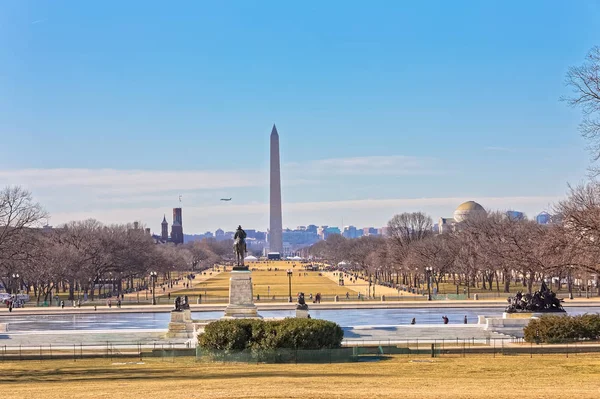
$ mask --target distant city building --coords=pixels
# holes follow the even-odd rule
[[[449,232],[454,230],[454,225],[455,227],[456,221],[452,218],[441,218],[440,217],[438,225],[437,223],[438,229],[438,233],[441,234]]]
[[[290,256],[292,253],[292,246],[288,243],[284,241],[283,244],[283,251],[282,255],[285,256]]]
[[[338,227],[332,226],[330,227],[326,227],[323,231],[323,239],[327,239],[329,236],[334,234],[341,235],[341,231]]]
[[[215,231],[215,239],[219,241],[224,239],[224,231],[220,228]]]
[[[320,239],[323,240],[325,239],[325,232],[328,227],[327,225],[324,225],[317,228],[317,233]]]
[[[550,224],[552,221],[552,215],[551,215],[547,212],[543,211],[545,212],[542,212],[536,216],[536,222],[539,224],[545,225],[546,224]]]
[[[342,235],[346,238],[354,239],[355,238],[361,237],[363,234],[363,230],[359,229],[358,229],[354,226],[345,226]]]
[[[294,230],[286,229],[283,232],[283,241],[295,247],[305,246],[309,246],[315,243],[320,239],[316,232],[310,232],[307,230],[302,230],[298,229]]]
[[[506,212],[507,217],[511,220],[515,221],[524,220],[525,218],[525,216],[523,212],[516,211],[512,210]]]
[[[369,236],[373,235],[374,236],[379,235],[378,231],[379,230],[373,227],[366,227],[364,228],[363,229],[363,235],[365,236]]]
[[[306,227],[306,231],[309,232],[315,233],[316,235],[318,228],[318,226],[314,225],[311,224]]]
[[[383,227],[382,227],[378,229],[377,228],[378,234],[378,235],[386,237],[388,236],[388,230],[389,230],[387,226]]]

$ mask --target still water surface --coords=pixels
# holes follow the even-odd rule
[[[9,332],[25,331],[97,330],[130,330],[153,329],[167,329],[170,318],[170,313],[148,313],[87,314],[59,315],[0,316],[0,323],[10,323]],[[469,324],[477,323],[477,315],[496,316],[500,317],[503,311],[503,307],[496,308],[446,308],[392,309],[364,309],[310,310],[311,317],[333,321],[344,327],[367,325],[394,325],[409,324],[412,317],[416,318],[417,324],[442,324],[442,316],[446,315],[449,319],[451,324],[462,323],[466,314]],[[567,312],[571,315],[587,313],[600,313],[600,307],[568,307]],[[224,312],[216,311],[212,312],[193,312],[192,317],[199,320],[220,318]],[[295,311],[260,311],[262,317],[294,317]]]

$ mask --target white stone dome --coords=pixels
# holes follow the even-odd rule
[[[480,204],[474,201],[467,201],[458,206],[454,213],[454,220],[459,223],[464,221],[474,216],[484,215],[486,211]]]

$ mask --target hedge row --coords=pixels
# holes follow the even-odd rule
[[[586,314],[577,316],[567,316],[545,315],[538,319],[533,319],[524,330],[525,338],[526,342],[547,343],[560,343],[577,341],[582,340],[596,340],[600,339],[600,315],[596,314]]]
[[[343,331],[339,325],[328,320],[287,318],[282,320],[272,320],[266,321],[258,319],[220,320],[210,323],[206,326],[203,334],[198,337],[199,346],[204,349],[220,350],[269,349],[285,348],[290,349],[310,349],[339,348],[343,337]]]

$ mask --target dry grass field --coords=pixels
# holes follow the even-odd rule
[[[295,268],[285,262],[271,262],[268,267],[278,268],[278,271],[268,271],[266,264],[250,264],[250,267],[258,269],[252,272],[253,285],[254,296],[259,295],[263,298],[275,295],[280,297],[287,296],[289,292],[287,270],[288,268],[293,270],[292,282],[292,294],[294,298],[298,292],[304,292],[307,297],[311,293],[314,295],[319,292],[324,295],[331,295],[335,294],[343,296],[348,292],[353,296],[358,293],[351,288],[339,285],[331,279],[323,275],[319,277],[319,272],[304,271],[298,263]],[[229,284],[230,272],[222,272],[211,277],[190,289],[177,290],[171,295],[189,295],[194,296],[200,294],[210,296],[226,297],[229,293]]]
[[[0,364],[0,386],[5,397],[54,399],[63,398],[145,398],[152,399],[211,398],[412,398],[596,398],[600,393],[600,359],[596,356],[579,356],[567,358],[563,356],[544,355],[531,358],[523,356],[420,359],[416,361],[405,357],[395,357],[380,362],[306,365],[222,364],[196,363],[193,358],[176,358],[174,363],[147,358],[140,364],[126,360],[113,362],[106,359],[68,361],[64,360],[8,362]]]

